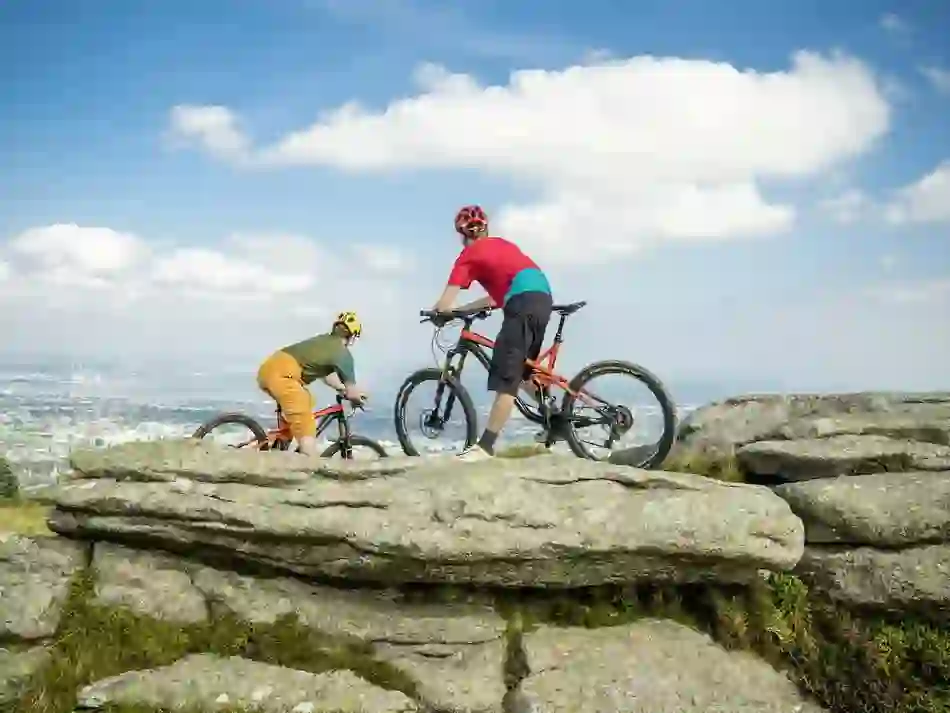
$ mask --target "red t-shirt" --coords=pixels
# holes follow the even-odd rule
[[[525,269],[539,269],[535,262],[521,251],[515,244],[500,237],[484,237],[473,242],[462,250],[454,264],[448,280],[448,285],[468,289],[475,280],[482,286],[497,306],[501,306],[516,274]]]

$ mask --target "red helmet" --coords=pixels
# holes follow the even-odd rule
[[[456,231],[467,237],[471,237],[482,230],[487,229],[488,222],[488,218],[484,210],[479,205],[469,205],[461,208],[456,215],[454,223]]]

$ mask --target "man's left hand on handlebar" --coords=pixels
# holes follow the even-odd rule
[[[343,390],[342,395],[355,406],[361,406],[368,398],[368,394],[362,392],[359,388],[354,385],[348,385]]]

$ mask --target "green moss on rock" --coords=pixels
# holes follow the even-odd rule
[[[51,663],[33,679],[13,713],[70,713],[74,708],[79,690],[87,684],[131,670],[168,666],[189,653],[212,653],[222,656],[236,656],[317,673],[334,670],[348,669],[379,686],[415,696],[414,682],[406,675],[385,663],[373,660],[365,646],[330,639],[300,626],[293,617],[285,617],[270,625],[254,625],[226,616],[216,616],[209,623],[187,626],[179,626],[136,615],[125,609],[99,607],[91,604],[94,586],[90,575],[87,571],[74,582],[52,649]],[[133,713],[126,706],[121,713]]]
[[[19,498],[19,485],[18,480],[9,462],[2,456],[0,456],[0,502],[5,501],[11,501]]]

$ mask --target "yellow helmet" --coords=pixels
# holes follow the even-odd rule
[[[352,311],[344,311],[337,315],[333,323],[334,327],[339,324],[345,325],[352,337],[360,337],[362,332],[362,325],[356,313]]]

